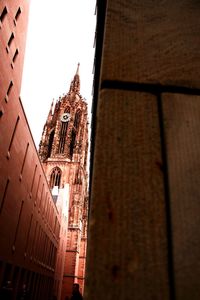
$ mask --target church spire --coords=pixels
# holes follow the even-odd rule
[[[73,92],[78,93],[80,92],[80,82],[79,69],[80,63],[78,63],[77,68],[77,69],[76,73],[71,83],[69,92]]]
[[[79,71],[80,63],[78,63],[77,68],[76,75],[79,75]]]

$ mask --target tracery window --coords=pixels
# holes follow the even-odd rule
[[[78,110],[75,115],[73,130],[72,129],[71,137],[70,150],[70,154],[71,158],[72,158],[75,145],[76,140],[76,136],[78,132],[79,127],[81,118],[81,112],[82,111]]]
[[[62,122],[61,126],[60,135],[58,150],[58,153],[64,153],[65,146],[66,136],[68,127],[68,123],[70,122],[66,121],[68,122]],[[68,107],[66,108],[64,113],[70,113],[70,108]]]
[[[71,136],[70,151],[70,156],[72,159],[73,153],[74,147],[75,147],[76,133],[74,129],[73,128]]]
[[[49,142],[48,149],[47,158],[51,156],[51,154],[53,142],[55,130],[52,130],[49,136]]]
[[[60,187],[61,177],[61,172],[60,168],[56,167],[52,170],[52,172],[50,178],[50,187],[52,190],[54,186],[56,186]]]

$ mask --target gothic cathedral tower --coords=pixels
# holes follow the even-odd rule
[[[60,255],[59,268],[62,269],[62,260],[63,262],[63,269],[60,287],[58,282],[57,291],[60,300],[71,295],[73,283],[80,283],[80,292],[83,292],[85,267],[87,224],[88,205],[87,184],[87,170],[86,170],[88,146],[88,123],[87,104],[80,94],[79,63],[78,68],[70,86],[69,92],[57,101],[54,108],[52,103],[48,117],[44,127],[39,149],[39,155],[56,205],[61,214],[61,238],[60,243],[64,247],[65,259],[62,256],[62,248]]]

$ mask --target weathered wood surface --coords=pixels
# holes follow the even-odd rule
[[[158,83],[194,87],[199,87],[200,81],[200,33],[200,2],[192,0],[168,0],[170,1],[134,0],[114,1],[108,0],[106,19],[106,24],[105,39],[103,57],[102,80],[117,80],[135,82],[139,82]]]
[[[85,300],[103,299],[140,300],[176,300],[193,300],[200,299],[200,250],[199,230],[200,220],[200,168],[199,164],[200,150],[200,96],[184,95],[184,93],[200,95],[200,2],[193,0],[162,1],[138,0],[107,0],[105,28],[104,36],[102,57],[96,57],[96,64],[98,68],[101,60],[100,81],[96,82],[95,91],[97,106],[97,113],[95,121],[97,126],[95,138],[93,141],[95,149],[90,202],[91,206],[89,235],[87,279]],[[98,22],[102,21],[100,15]]]
[[[138,300],[143,299],[169,299],[168,290],[166,221],[164,189],[162,166],[159,123],[157,111],[157,102],[156,97],[150,94],[131,92],[110,91],[101,91],[99,102],[97,121],[97,134],[95,146],[95,158],[92,187],[88,261],[86,290],[85,299],[103,299],[107,300],[116,299]]]
[[[166,94],[162,96],[163,102],[163,111],[168,163],[169,185],[172,225],[173,250],[174,256],[174,270],[176,297],[177,300],[188,299],[196,300],[200,298],[200,286],[199,282],[200,278],[200,173],[199,175],[200,167],[200,96],[195,96]]]

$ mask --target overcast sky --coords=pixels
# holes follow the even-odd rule
[[[43,126],[46,120],[50,107],[53,98],[57,99],[68,92],[71,81],[76,71],[78,62],[80,62],[81,95],[85,98],[89,104],[89,114],[90,114],[92,95],[92,90],[94,50],[93,46],[96,21],[95,10],[96,0],[31,0],[29,22],[22,85],[21,98],[36,145],[38,147],[42,132]]]

